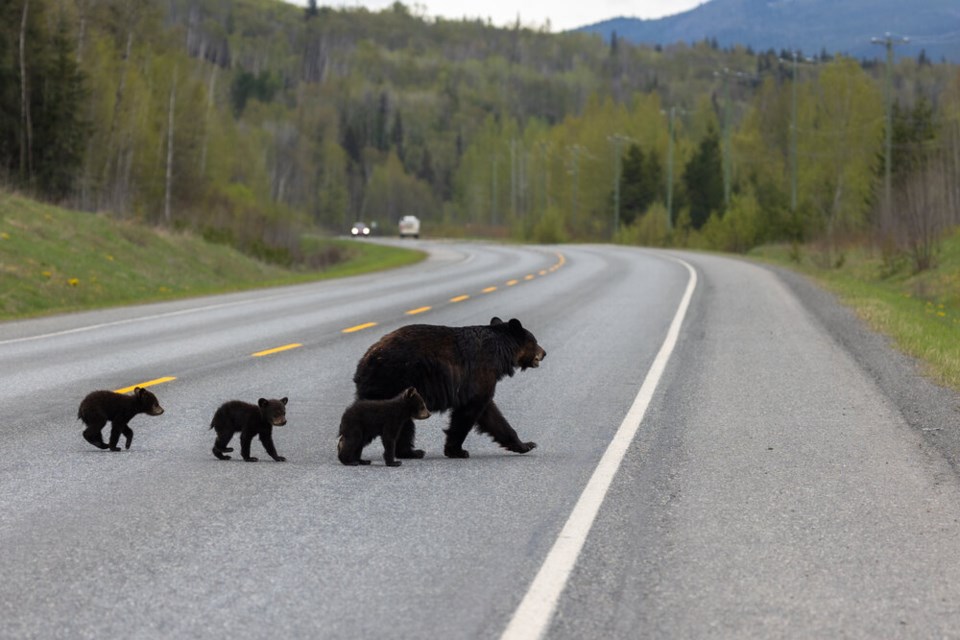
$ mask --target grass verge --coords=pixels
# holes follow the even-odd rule
[[[751,252],[751,256],[802,272],[836,294],[843,303],[849,306],[873,329],[892,338],[898,349],[924,363],[925,373],[939,384],[960,391],[960,228],[942,242],[937,268],[914,274],[906,263],[894,264],[884,260],[878,251],[862,247],[844,249],[841,267],[831,268],[817,266],[828,262],[814,246],[801,248],[798,262],[796,251],[786,246],[763,246]]]
[[[210,243],[191,233],[164,230],[94,214],[66,210],[0,191],[0,321],[56,313],[180,298],[354,275],[415,263],[426,256],[421,252],[350,240],[336,240],[312,237],[304,240],[309,249],[320,251],[332,244],[343,259],[323,269],[291,270],[257,261],[228,246]]]

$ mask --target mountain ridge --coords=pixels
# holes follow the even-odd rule
[[[618,38],[637,44],[668,46],[674,44],[711,40],[723,47],[748,46],[755,50],[798,50],[809,56],[823,52],[868,59],[885,57],[884,47],[873,44],[872,38],[884,38],[889,32],[897,43],[895,48],[897,57],[918,57],[921,51],[932,61],[960,62],[960,4],[954,0],[925,0],[915,3],[905,3],[900,0],[845,0],[839,3],[828,0],[709,0],[695,8],[659,19],[613,18],[579,28],[574,31],[600,34],[608,41],[615,32]]]

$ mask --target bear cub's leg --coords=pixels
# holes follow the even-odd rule
[[[108,445],[102,440],[102,430],[107,421],[103,419],[88,418],[87,423],[87,427],[82,433],[84,439],[91,444],[101,449],[108,449]]]

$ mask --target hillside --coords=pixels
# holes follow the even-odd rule
[[[298,282],[379,269],[417,261],[424,256],[419,252],[351,241],[329,241],[308,248],[315,256],[323,253],[332,264],[327,269],[291,270],[255,260],[226,245],[207,242],[191,233],[159,229],[131,221],[120,221],[101,215],[66,210],[0,191],[0,321],[60,312],[162,300]]]
[[[548,242],[566,239],[624,241],[743,249],[761,242],[861,232],[870,225],[891,226],[874,211],[884,146],[884,65],[825,57],[796,70],[775,52],[721,47],[705,41],[659,48],[580,34],[429,18],[399,2],[381,11],[300,7],[277,0],[173,0],[163,3],[122,0],[32,0],[0,7],[0,184],[84,211],[108,212],[173,230],[186,229],[260,257],[296,259],[304,233],[344,233],[358,220],[392,229],[402,215],[415,214],[432,229]],[[889,151],[897,198],[937,191],[919,186],[925,166],[952,172],[956,153],[960,80],[956,65],[900,60],[893,69],[895,146]],[[786,7],[824,8],[817,0],[772,4],[717,0],[701,7],[716,24],[734,27],[746,15]],[[955,208],[945,207],[944,218],[953,225]]]
[[[710,0],[690,11],[656,20],[644,20],[622,17],[583,27],[577,31],[601,34],[608,40],[612,32],[632,43],[668,45],[673,43],[715,40],[720,46],[746,45],[758,51],[772,49],[776,51],[798,49],[808,55],[822,53],[843,54],[865,59],[884,58],[884,48],[870,43],[872,37],[882,37],[887,33],[909,37],[910,42],[896,47],[897,55],[917,58],[922,50],[929,59],[960,62],[960,4],[953,0],[925,0],[911,3],[900,0],[760,0]]]

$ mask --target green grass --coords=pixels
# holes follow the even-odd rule
[[[170,231],[118,220],[103,215],[70,211],[43,204],[20,196],[0,191],[0,320],[226,292],[360,274],[414,263],[426,256],[421,252],[349,240],[336,240],[314,237],[303,239],[306,251],[333,257],[337,261],[322,269],[291,270],[257,261],[228,246],[210,243],[191,233]]]
[[[926,374],[940,384],[960,391],[960,228],[944,239],[936,268],[913,274],[908,263],[893,265],[883,260],[879,251],[861,247],[844,249],[842,265],[838,268],[824,268],[816,265],[823,263],[822,254],[813,247],[801,247],[799,263],[791,258],[791,248],[783,246],[765,246],[751,252],[752,256],[796,269],[808,275],[833,292],[873,329],[890,337],[901,351],[925,363]]]

